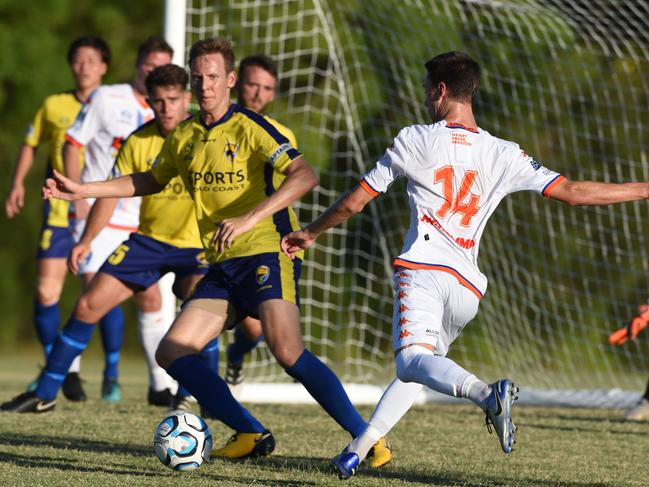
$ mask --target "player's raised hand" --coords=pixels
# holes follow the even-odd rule
[[[295,257],[295,253],[301,250],[305,250],[312,246],[315,241],[315,237],[308,231],[304,229],[299,230],[291,233],[284,236],[281,241],[281,249],[289,258],[294,259]]]
[[[220,255],[226,248],[230,248],[235,237],[250,230],[255,226],[257,222],[249,213],[240,217],[225,219],[218,223],[216,228],[216,232],[211,242],[212,247],[216,247]]]
[[[12,187],[9,193],[6,198],[5,203],[5,210],[8,218],[12,218],[17,215],[21,211],[24,206],[24,200],[25,190],[23,185],[22,185]]]
[[[82,185],[53,170],[53,175],[51,178],[47,178],[42,189],[42,193],[43,199],[50,199],[54,198],[64,200],[72,201],[80,199],[84,197],[81,195]]]
[[[79,264],[87,258],[91,251],[90,245],[84,244],[86,243],[78,242],[72,249],[68,258],[68,267],[71,273],[77,276],[79,269]]]

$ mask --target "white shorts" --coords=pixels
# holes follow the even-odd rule
[[[124,242],[135,229],[122,229],[106,226],[96,237],[91,244],[91,251],[87,258],[79,264],[79,275],[91,273],[96,273],[106,260],[119,245]],[[73,228],[73,236],[77,242],[82,235],[86,223],[86,219],[76,219]]]
[[[477,313],[480,301],[473,292],[459,283],[457,279],[450,274],[441,271],[402,269],[394,273],[394,287],[395,293],[393,315],[393,346],[395,351],[400,348],[413,343],[425,343],[434,346],[436,355],[445,356],[451,343],[455,340],[465,326]]]

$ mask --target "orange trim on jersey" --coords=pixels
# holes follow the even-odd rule
[[[360,187],[373,197],[377,197],[380,193],[375,190],[363,179],[361,179],[359,183]]]
[[[397,258],[393,262],[393,266],[399,266],[411,269],[422,270],[433,270],[445,272],[456,278],[460,284],[465,287],[475,295],[479,299],[481,299],[483,295],[477,287],[470,282],[454,269],[448,266],[429,264],[424,264],[416,263]]]
[[[83,148],[85,146],[70,136],[66,134],[65,137],[66,142],[68,142],[74,146],[79,148]]]
[[[550,197],[550,192],[562,181],[566,179],[565,177],[560,175],[556,178],[549,184],[544,189],[542,193],[544,197]]]
[[[105,226],[108,228],[112,228],[114,229],[135,232],[137,231],[138,227],[127,226],[112,224],[113,223],[109,223]]]

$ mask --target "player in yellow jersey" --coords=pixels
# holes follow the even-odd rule
[[[202,362],[198,355],[207,343],[246,315],[259,316],[268,347],[285,371],[300,382],[331,417],[353,436],[364,430],[366,423],[354,408],[335,374],[304,347],[299,324],[299,279],[302,257],[291,260],[280,251],[280,238],[298,226],[290,205],[318,184],[315,173],[302,156],[277,129],[262,116],[229,101],[230,90],[235,86],[234,56],[230,42],[222,38],[200,40],[191,47],[189,57],[192,84],[201,111],[180,124],[168,137],[155,164],[150,171],[101,182],[78,184],[58,174],[47,181],[43,193],[45,198],[125,197],[159,192],[175,177],[180,176],[193,197],[201,236],[210,268],[207,275],[201,280],[160,344],[156,355],[157,361],[214,416],[236,432],[226,445],[213,453],[218,457],[239,458],[271,454],[275,445],[273,435],[234,398],[224,380]],[[32,411],[46,406],[49,398],[37,397],[11,401],[3,408],[16,411]],[[90,332],[74,329],[76,340],[84,339]]]
[[[295,135],[290,129],[269,116],[266,112],[268,105],[274,101],[277,91],[278,73],[276,64],[270,57],[260,54],[246,57],[240,61],[236,86],[237,98],[237,104],[261,114],[288,139],[292,147],[298,148]],[[243,368],[244,356],[256,347],[263,337],[260,320],[247,316],[234,328],[234,339],[227,349],[227,364],[225,376],[225,380],[231,387],[235,387],[242,383],[244,379]]]
[[[135,294],[153,286],[164,273],[173,272],[176,276],[174,290],[180,299],[186,299],[196,283],[207,271],[192,199],[180,177],[171,179],[159,193],[142,198],[139,228],[111,254],[95,275],[77,302],[73,313],[60,338],[56,343],[35,392],[22,394],[18,402],[34,405],[33,397],[45,398],[47,407],[40,407],[39,412],[53,409],[60,382],[61,363],[71,359],[70,355],[79,353],[89,335],[84,335],[103,314]],[[149,170],[164,142],[165,136],[186,117],[191,94],[186,88],[188,81],[187,73],[181,67],[169,64],[154,69],[146,79],[149,101],[155,113],[155,119],[133,132],[125,141],[115,162],[114,175],[125,175]],[[117,199],[101,199],[93,205],[83,234],[78,244],[81,250],[89,248],[92,241],[109,222],[117,205]]]
[[[23,209],[25,196],[24,179],[32,167],[37,147],[49,143],[48,175],[54,169],[62,173],[63,167],[61,153],[66,131],[74,121],[82,106],[100,84],[110,62],[110,49],[104,40],[98,37],[88,36],[76,39],[70,44],[67,57],[75,83],[75,89],[48,96],[38,110],[20,150],[9,192],[5,201],[6,215],[12,219]],[[34,301],[34,323],[46,357],[49,353],[59,331],[60,317],[59,301],[67,271],[66,260],[74,243],[68,216],[68,202],[59,200],[45,201],[37,255],[37,266],[36,295]],[[79,379],[79,359],[71,365],[63,385],[63,392],[68,399],[77,401],[84,400],[86,396]]]

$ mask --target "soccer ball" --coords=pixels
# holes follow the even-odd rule
[[[203,461],[208,459],[212,448],[212,437],[210,429],[202,418],[194,414],[183,411],[176,411],[161,421],[154,431],[154,449],[157,456],[164,465],[175,470],[193,470],[199,467]]]

